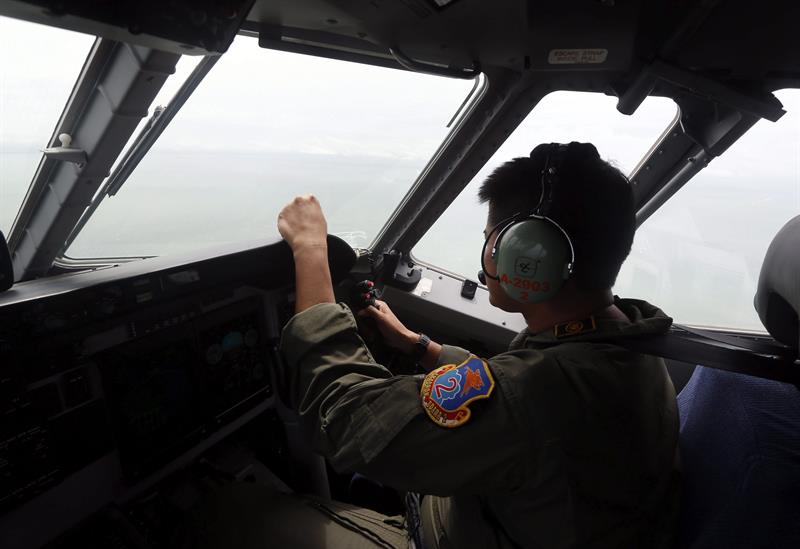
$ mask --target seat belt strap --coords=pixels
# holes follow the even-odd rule
[[[735,348],[729,343],[705,337],[703,334],[689,333],[680,326],[665,334],[638,337],[610,338],[606,341],[633,351],[679,361],[691,363],[761,378],[790,383],[800,387],[800,366],[796,360],[786,355],[761,354],[740,346]]]
[[[732,335],[713,330],[695,328],[691,328],[683,325],[673,325],[672,331],[680,331],[697,336],[705,340],[711,340],[751,351],[755,353],[769,355],[791,358],[794,351],[788,347],[777,342],[770,337],[766,336],[760,338],[747,335]]]

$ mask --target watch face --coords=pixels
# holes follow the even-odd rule
[[[416,344],[414,353],[416,358],[418,359],[422,358],[427,350],[428,344],[429,346],[430,341],[429,337],[421,333],[419,339]]]

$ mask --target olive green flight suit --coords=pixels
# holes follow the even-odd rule
[[[335,470],[358,472],[397,489],[428,494],[422,505],[426,548],[507,547],[668,547],[676,518],[678,417],[674,389],[662,359],[635,353],[602,340],[666,332],[672,321],[661,310],[640,300],[616,300],[631,322],[598,318],[593,329],[589,318],[582,329],[564,325],[536,336],[524,331],[513,340],[509,351],[486,360],[497,386],[489,398],[470,404],[472,415],[466,424],[453,428],[442,428],[429,418],[421,406],[420,390],[424,376],[395,376],[375,361],[359,337],[353,315],[345,305],[319,304],[293,317],[283,331],[282,347],[291,371],[291,397],[314,448],[328,458]],[[470,355],[465,349],[444,345],[439,364],[460,364]]]
[[[282,349],[289,363],[291,398],[313,447],[339,471],[356,471],[396,489],[427,494],[421,506],[425,549],[472,548],[649,548],[670,546],[677,514],[677,452],[678,420],[674,389],[661,359],[637,354],[601,340],[665,332],[672,320],[658,309],[642,301],[617,300],[631,322],[598,318],[562,325],[536,336],[524,331],[513,340],[509,351],[486,360],[496,385],[489,398],[470,403],[471,418],[454,429],[438,426],[423,410],[420,391],[425,376],[395,376],[375,362],[357,332],[355,319],[346,305],[319,304],[293,317],[283,330]],[[313,498],[280,495],[295,501],[272,505],[271,522],[314,534],[302,547],[408,547],[408,541],[393,519],[339,504],[338,515],[313,513],[318,504]],[[470,355],[465,349],[444,345],[439,364],[460,364]],[[249,539],[275,538],[275,527],[260,525],[260,534],[246,534]],[[247,547],[283,546],[257,543]],[[370,536],[385,540],[380,546]],[[354,531],[370,531],[369,537]]]

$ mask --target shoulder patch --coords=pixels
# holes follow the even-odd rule
[[[597,328],[595,317],[591,316],[589,318],[581,320],[576,320],[554,325],[554,336],[559,339],[595,331]]]
[[[468,405],[475,400],[488,398],[494,389],[495,383],[488,366],[485,361],[471,354],[465,361],[458,365],[453,364],[442,366],[430,372],[424,379],[420,394],[423,407],[430,419],[440,426],[450,428],[457,427],[467,422],[471,414]]]

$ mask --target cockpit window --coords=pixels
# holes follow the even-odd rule
[[[765,331],[752,305],[763,258],[773,237],[787,221],[800,213],[800,89],[778,91],[776,95],[787,112],[778,122],[760,121],[719,158],[714,160],[651,216],[637,231],[632,253],[620,273],[615,293],[643,297],[659,305],[678,322],[690,324],[758,331]]]
[[[41,150],[46,147],[92,45],[95,37],[0,16],[0,230],[7,236],[34,175],[42,155]]]
[[[313,193],[320,199],[327,217],[330,232],[341,236],[354,246],[367,247],[447,134],[448,122],[474,84],[470,82],[262,49],[253,38],[240,36],[211,70],[118,193],[104,200],[67,251],[70,258],[159,255],[226,242],[277,236],[276,217],[280,209],[297,194]]]
[[[601,156],[610,161],[628,175],[677,116],[677,106],[671,99],[648,97],[632,116],[621,115],[616,109],[616,98],[594,93],[559,91],[545,96],[454,201],[415,247],[413,253],[418,259],[474,280],[480,267],[480,255],[487,212],[487,206],[478,204],[477,195],[479,187],[488,174],[503,163],[516,157],[526,157],[536,145],[542,143],[580,141],[595,144]]]

